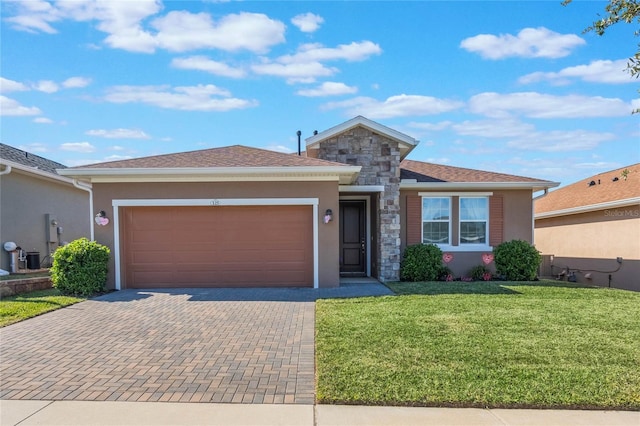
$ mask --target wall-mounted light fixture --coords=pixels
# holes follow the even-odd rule
[[[109,220],[107,216],[105,211],[102,210],[97,213],[95,217],[95,221],[97,225],[104,226],[108,224]]]
[[[325,213],[324,219],[324,223],[327,224],[332,220],[333,213],[331,209],[327,209]]]

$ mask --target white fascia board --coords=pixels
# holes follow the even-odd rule
[[[400,190],[422,190],[426,191],[449,190],[469,191],[472,190],[496,190],[519,189],[528,189],[536,191],[559,186],[559,182],[400,182]]]
[[[471,197],[487,197],[493,195],[493,191],[475,192],[464,192],[460,191],[444,192],[438,191],[436,192],[419,192],[418,195],[422,197],[447,196]]]
[[[306,139],[305,140],[307,148],[318,143],[322,140],[327,139],[358,126],[363,126],[375,132],[386,136],[399,142],[407,145],[411,148],[415,147],[419,142],[419,141],[405,134],[373,121],[361,116],[358,116],[354,118],[315,135]]]
[[[372,192],[384,192],[385,190],[384,185],[339,185],[339,193]]]
[[[116,182],[195,182],[238,181],[286,181],[307,180],[328,181],[335,180],[345,184],[352,183],[356,179],[361,167],[357,166],[296,166],[294,167],[238,167],[190,168],[79,168],[59,171],[68,176],[89,179],[93,182],[107,183]]]
[[[632,198],[608,202],[576,207],[540,213],[534,214],[534,219],[539,219],[583,213],[607,209],[632,206],[633,205],[640,204],[640,196]]]
[[[31,174],[37,177],[47,179],[58,182],[68,184],[74,187],[74,180],[70,178],[39,169],[35,167],[28,166],[8,160],[2,159],[0,163],[9,167],[13,170]],[[65,169],[57,169],[58,172]]]

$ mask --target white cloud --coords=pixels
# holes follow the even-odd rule
[[[471,112],[495,118],[501,118],[508,117],[514,114],[519,114],[534,118],[578,118],[623,116],[631,114],[633,103],[627,103],[617,98],[590,97],[579,95],[558,96],[533,92],[522,92],[506,94],[502,94],[491,92],[486,92],[473,96],[469,101],[469,108]]]
[[[89,78],[77,76],[76,77],[72,77],[65,80],[60,84],[65,88],[82,88],[87,86],[91,83],[91,79]]]
[[[507,147],[515,149],[550,152],[561,152],[587,150],[597,147],[600,143],[615,139],[616,135],[611,133],[597,132],[593,132],[582,130],[555,130],[557,131],[539,132],[533,132],[529,134],[521,136],[507,143]]]
[[[0,93],[8,93],[18,91],[26,91],[30,89],[22,83],[1,77],[0,78]]]
[[[631,83],[637,81],[627,71],[627,59],[615,60],[617,61],[605,60],[598,60],[590,62],[588,65],[581,65],[565,68],[557,72],[536,72],[525,75],[519,78],[518,83],[525,84],[535,83],[541,81],[548,81],[554,85],[569,84],[572,80],[577,79],[587,82],[613,84],[618,84]]]
[[[33,85],[33,88],[36,90],[47,93],[53,93],[58,92],[59,88],[58,84],[50,80],[41,80]]]
[[[276,144],[272,144],[265,147],[263,148],[271,151],[282,152],[280,153],[290,154],[294,152],[294,150],[284,145]]]
[[[423,130],[432,131],[441,131],[451,127],[453,123],[452,121],[442,121],[437,123],[411,122],[408,125],[409,127]]]
[[[206,48],[215,48],[230,51],[246,50],[251,52],[260,53],[268,51],[270,47],[284,42],[285,25],[281,21],[274,20],[263,14],[249,13],[230,14],[223,17],[215,24],[210,15],[205,13],[194,14],[186,11],[172,11],[165,16],[155,19],[152,25],[158,32],[155,38],[159,46],[171,51],[181,52],[190,50]]]
[[[482,58],[495,60],[510,57],[541,58],[558,58],[568,56],[574,48],[586,44],[585,40],[574,34],[561,34],[550,30],[544,27],[526,28],[520,31],[516,36],[509,34],[502,34],[498,36],[490,34],[482,34],[465,39],[460,43],[460,47],[468,51],[478,53]]]
[[[38,117],[32,120],[34,123],[43,124],[52,124],[53,122],[54,121],[50,119],[45,117]]]
[[[0,115],[5,116],[28,116],[39,115],[43,112],[39,108],[35,107],[26,107],[22,105],[17,101],[8,97],[0,95]]]
[[[261,75],[267,75],[286,78],[289,83],[313,83],[317,77],[327,77],[336,74],[339,70],[334,67],[329,68],[318,62],[296,63],[285,64],[269,62],[252,65],[251,69],[255,73]]]
[[[535,131],[535,126],[531,124],[511,119],[504,120],[493,120],[465,121],[451,126],[454,131],[460,135],[471,136],[475,136],[487,138],[506,138],[525,135]]]
[[[176,68],[204,71],[216,75],[233,78],[241,78],[247,75],[245,70],[238,68],[234,68],[224,63],[212,60],[204,56],[190,56],[192,57],[180,58],[174,58],[171,63],[172,66]]]
[[[353,42],[349,44],[342,44],[335,47],[326,47],[318,43],[302,44],[294,55],[283,55],[276,60],[281,63],[296,63],[322,61],[345,60],[350,62],[363,61],[374,55],[379,55],[383,52],[379,45],[370,41],[364,41],[360,42]]]
[[[76,143],[64,143],[60,145],[60,149],[66,151],[78,152],[83,153],[87,153],[94,152],[96,148],[88,142],[78,142]]]
[[[314,97],[334,96],[348,94],[353,94],[357,92],[357,87],[349,86],[343,83],[337,82],[325,82],[313,89],[302,89],[296,92],[299,96]]]
[[[115,103],[142,103],[168,109],[191,111],[225,111],[255,107],[259,103],[255,100],[248,100],[231,97],[230,92],[212,85],[185,86],[172,88],[166,84],[162,86],[114,86],[106,96],[105,100]]]
[[[359,97],[344,101],[328,103],[321,107],[326,110],[331,109],[345,109],[348,115],[362,115],[374,119],[410,116],[432,115],[454,110],[463,107],[464,103],[458,101],[446,99],[440,99],[428,96],[412,95],[404,94],[390,97],[383,101],[379,101],[375,99],[367,97]]]
[[[300,14],[291,19],[291,21],[299,30],[303,32],[310,33],[317,31],[324,20],[321,16],[310,13],[306,13],[304,14]]]
[[[88,130],[85,134],[90,136],[94,136],[106,138],[111,139],[150,139],[150,136],[141,130],[133,129],[118,128],[113,130],[98,129]]]
[[[40,143],[30,143],[32,144],[20,145],[17,147],[23,151],[35,153],[39,152],[40,153],[49,152],[49,151],[48,147],[44,144]]]

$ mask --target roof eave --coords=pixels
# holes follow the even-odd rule
[[[545,190],[551,188],[559,186],[559,182],[542,181],[536,182],[401,182],[400,185],[400,190],[488,190],[529,189],[533,191]]]
[[[63,183],[68,184],[73,186],[73,179],[68,177],[63,176],[43,170],[36,168],[38,167],[27,166],[23,164],[15,162],[10,160],[2,159],[0,162],[0,164],[8,166],[13,170],[19,171],[21,172],[30,174],[43,179],[54,181],[58,183]],[[59,169],[56,171],[63,170],[67,170],[65,169]]]
[[[637,204],[640,204],[640,196],[631,198],[607,202],[575,207],[545,212],[535,213],[534,215],[534,219],[540,219],[584,213],[621,207],[625,207]]]
[[[355,181],[360,170],[361,166],[294,166],[292,167],[222,167],[200,168],[75,168],[58,170],[58,173],[71,177],[97,183],[118,182],[195,182],[204,181],[208,182],[223,181],[254,181],[258,180],[285,181],[299,180],[303,178],[310,180],[337,180],[342,184],[350,184]]]

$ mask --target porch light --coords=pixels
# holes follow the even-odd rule
[[[101,210],[96,215],[94,221],[95,219],[96,224],[103,226],[107,225],[109,222],[109,220],[107,216],[105,211]]]
[[[324,223],[327,224],[332,220],[333,213],[331,209],[327,209],[325,213],[324,219]]]

